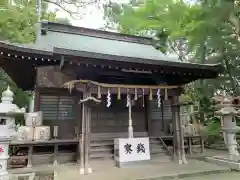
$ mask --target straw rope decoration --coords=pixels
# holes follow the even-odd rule
[[[154,98],[153,97],[152,89],[149,89],[149,99],[150,101]]]
[[[101,89],[100,88],[102,87],[98,86],[98,99],[101,99]]]
[[[99,83],[94,81],[86,80],[73,80],[63,84],[64,89],[65,88],[68,88],[70,93],[71,93],[73,88],[79,83],[80,84],[90,84],[94,85],[98,87],[97,93],[99,100],[101,97],[101,92],[100,88],[108,88],[107,97],[107,106],[110,107],[111,105],[111,99],[110,88],[116,88],[118,89],[118,93],[117,97],[119,101],[121,98],[121,88],[128,89],[127,91],[129,91],[129,89],[135,89],[135,94],[134,98],[136,101],[137,97],[137,89],[142,89],[142,95],[143,101],[142,99],[143,106],[143,108],[145,103],[144,101],[145,89],[149,89],[149,100],[152,100],[153,98],[152,90],[156,90],[159,91],[159,96],[157,93],[158,101],[158,106],[160,106],[161,102],[160,88],[165,90],[164,96],[165,94],[165,100],[168,100],[168,89],[173,89],[181,87],[182,86],[176,86],[158,85],[133,85],[115,84]]]
[[[111,97],[110,90],[108,88],[107,95],[107,107],[109,108],[111,105]]]
[[[130,105],[130,98],[129,89],[127,89],[127,100],[126,107],[129,107]]]
[[[157,91],[157,100],[158,108],[160,108],[161,104],[161,92],[159,88]]]
[[[145,103],[144,101],[144,97],[145,93],[144,91],[145,91],[143,87],[142,92],[143,104],[143,108]]]
[[[179,86],[175,86],[159,85],[133,85],[115,84],[99,83],[94,81],[86,80],[73,80],[63,84],[63,86],[64,88],[73,89],[76,83],[77,85],[77,83],[88,84],[86,83],[92,84],[97,86],[101,86],[103,88],[118,88],[135,89],[160,89],[170,89],[179,88]]]
[[[134,100],[136,101],[138,98],[137,89],[135,87],[135,91]]]
[[[165,91],[165,100],[168,100],[168,93],[166,88]]]
[[[121,90],[122,89],[118,88],[118,92],[117,99],[120,100],[121,98]]]
[[[69,90],[70,95],[72,91],[72,90],[74,87],[76,83],[78,83],[79,80],[72,80],[74,81],[70,81],[64,84],[63,87],[70,89]]]

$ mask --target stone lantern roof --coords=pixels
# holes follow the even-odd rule
[[[15,104],[13,104],[13,97],[14,95],[12,91],[11,92],[9,85],[6,91],[2,92],[2,96],[1,100],[2,102],[0,104],[0,114],[21,114],[25,113],[25,108],[21,108],[21,109]]]

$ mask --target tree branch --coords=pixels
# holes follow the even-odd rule
[[[185,55],[182,51],[181,49],[178,49],[180,48],[176,45],[176,41],[171,42],[170,40],[170,43],[169,43],[172,50],[177,54],[181,61],[187,61],[188,60]]]
[[[90,5],[94,5],[101,2],[99,1],[101,0],[90,0],[92,1],[84,0],[75,1],[73,0],[43,0],[44,2],[55,5],[57,7],[69,14],[73,19],[81,19],[81,16],[79,17],[81,8],[85,8]],[[69,6],[75,6],[73,7],[77,9],[74,12],[71,7],[69,10],[68,8]],[[79,18],[77,18],[78,16]]]

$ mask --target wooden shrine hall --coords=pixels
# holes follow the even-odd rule
[[[52,163],[54,159],[61,163],[78,160],[81,155],[89,156],[90,162],[105,159],[111,159],[113,155],[113,139],[121,137],[150,137],[151,145],[156,145],[152,153],[164,156],[167,152],[174,152],[177,156],[181,156],[181,149],[184,149],[181,139],[179,111],[178,98],[183,92],[183,85],[199,79],[216,78],[222,70],[221,65],[207,65],[182,62],[175,56],[165,55],[153,47],[154,41],[150,38],[134,36],[79,27],[48,22],[42,24],[41,38],[33,44],[17,44],[5,42],[0,42],[0,65],[21,89],[34,91],[34,111],[43,111],[43,126],[50,126],[51,132],[51,139],[45,142],[12,142],[12,146],[16,146],[23,149],[27,146],[28,150],[18,154],[13,152],[11,156],[16,159],[21,157],[27,161],[28,166],[44,163]],[[53,138],[54,125],[58,127],[58,135]],[[88,98],[92,101],[84,106],[82,102]],[[167,146],[172,141],[173,150]],[[171,133],[171,123],[174,127]],[[82,138],[84,133],[86,137]]]

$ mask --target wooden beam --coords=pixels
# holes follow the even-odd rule
[[[85,80],[81,79],[83,80],[73,80],[68,82],[63,85],[63,87],[68,88],[72,88],[79,84],[86,84],[98,86],[105,88],[117,88],[134,89],[176,89],[180,87],[181,86],[175,85],[170,86],[168,85],[138,85],[120,84],[113,84],[101,83],[89,80]]]
[[[97,86],[91,86],[90,90],[92,95],[93,95],[95,98],[97,93],[98,95],[98,90]],[[169,89],[168,91],[168,95],[170,96],[174,95],[177,90],[178,89]],[[110,89],[111,95],[118,94],[118,88],[112,88]],[[76,89],[77,90],[81,92],[84,92],[84,85],[78,85]],[[103,88],[99,89],[101,90],[101,95],[106,95],[108,90],[108,88]],[[127,89],[125,88],[121,88],[121,95],[126,95],[127,91]],[[152,90],[153,98],[154,99],[156,98],[157,90]],[[135,93],[135,89],[130,89],[128,90],[130,94],[134,95]],[[141,96],[142,94],[142,89],[137,89],[137,94]],[[148,89],[144,89],[144,93],[145,95],[149,95],[149,91]],[[161,96],[164,96],[164,91],[161,91]],[[148,97],[146,100],[149,99]]]
[[[129,67],[129,65],[125,67],[120,67],[122,66],[117,67],[111,64],[105,65],[104,66],[99,64],[98,65],[92,64],[91,65],[92,60],[82,63],[81,65],[79,62],[74,62],[74,60],[72,65],[66,64],[66,68],[68,68],[72,69],[77,73],[79,77],[90,79],[90,77],[97,82],[101,76],[103,80],[106,80],[106,77],[122,77],[123,80],[125,80],[129,81],[130,79],[134,79],[133,83],[129,84],[134,84],[138,79],[142,82],[140,79],[150,79],[144,83],[152,81],[150,82],[153,84],[158,84],[164,82],[168,84],[184,84],[199,78],[199,73],[195,71],[193,72],[188,72],[188,70],[182,72],[177,69],[170,68],[170,69],[165,68],[160,70],[149,69],[144,66],[140,68],[136,67],[135,68]],[[127,69],[130,71],[145,71],[150,71],[151,73],[152,74],[140,73],[123,72],[122,69]],[[85,63],[89,63],[87,65],[87,67]],[[95,72],[94,74],[91,72]]]

